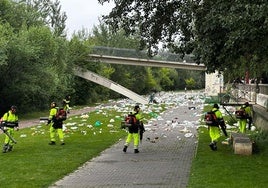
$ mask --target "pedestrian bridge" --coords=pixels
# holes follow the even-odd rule
[[[183,60],[176,54],[166,53],[162,53],[152,58],[148,57],[145,52],[141,52],[136,50],[105,47],[96,46],[92,49],[92,53],[88,55],[88,61],[92,62],[93,61],[103,63],[119,64],[128,65],[142,66],[153,67],[163,67],[183,69],[188,70],[205,71],[206,69],[204,65],[198,65],[194,63],[191,56],[186,56]],[[101,85],[121,94],[137,102],[137,103],[146,104],[150,101],[147,99],[132,91],[110,80],[90,71],[83,69],[79,67],[74,67],[74,74],[78,76]],[[253,106],[254,114],[255,114],[254,123],[258,124],[263,125],[267,124],[268,120],[267,121],[268,97],[267,92],[261,92],[262,85],[258,85],[258,89],[260,93],[256,93],[255,89],[238,89],[236,93],[240,96],[239,92],[243,92],[243,99],[247,100],[252,102]],[[222,75],[216,73],[214,74],[206,74],[206,79],[205,94],[208,96],[212,95],[216,96],[223,91],[223,85],[224,83]],[[268,126],[261,126],[262,129],[268,130]],[[248,87],[247,85],[243,85],[243,87]],[[228,103],[223,105],[229,105]],[[263,86],[266,88],[268,86]]]
[[[145,51],[139,51],[132,49],[125,49],[106,47],[96,46],[92,48],[92,53],[88,55],[88,61],[92,62],[92,61],[96,62],[114,64],[118,64],[138,66],[157,67],[162,67],[182,69],[188,70],[205,71],[206,67],[202,64],[198,65],[194,62],[192,56],[186,56],[183,60],[178,54],[166,53],[159,53],[159,55],[152,57],[148,56]],[[74,74],[78,76],[96,83],[113,90],[139,103],[144,104],[148,103],[148,99],[146,99],[138,94],[137,94],[122,86],[110,80],[90,71],[82,69],[81,67],[74,67]],[[215,89],[215,85],[209,87]]]
[[[174,68],[190,70],[195,70],[204,71],[207,69],[206,68],[203,64],[199,65],[192,63],[181,62],[169,61],[154,60],[148,59],[133,58],[121,57],[112,56],[93,54],[89,54],[89,58],[94,61],[106,63],[115,64],[131,65],[142,66],[153,67],[157,67],[162,68],[160,67]]]

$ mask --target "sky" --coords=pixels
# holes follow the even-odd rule
[[[67,30],[67,36],[71,36],[73,32],[78,31],[84,28],[88,30],[90,32],[95,24],[96,27],[99,23],[99,19],[102,15],[106,15],[111,11],[115,4],[111,3],[104,3],[104,5],[99,4],[97,0],[60,0],[62,11],[66,12],[67,16],[66,24]]]

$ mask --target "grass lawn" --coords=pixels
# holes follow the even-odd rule
[[[104,150],[114,144],[127,135],[126,131],[121,128],[121,122],[127,112],[119,112],[114,109],[104,109],[102,110],[97,110],[83,116],[72,116],[65,121],[66,126],[65,133],[65,141],[66,145],[62,146],[58,143],[54,146],[48,145],[49,141],[49,127],[44,124],[39,125],[29,128],[22,129],[17,132],[16,131],[14,136],[18,143],[14,145],[14,149],[12,152],[2,153],[0,155],[1,166],[0,187],[5,187],[14,188],[12,187],[28,188],[47,187],[57,180],[72,172],[86,162],[100,154]],[[4,141],[4,134],[0,134],[0,140]],[[150,118],[150,114],[144,114],[145,119]],[[114,120],[114,122],[109,121]]]
[[[234,154],[232,147],[229,145],[224,145],[220,142],[226,139],[223,135],[218,144],[218,151],[212,151],[209,147],[210,139],[208,129],[203,127],[198,130],[199,138],[197,153],[193,161],[191,169],[191,173],[188,186],[190,188],[250,188],[266,188],[268,185],[268,181],[267,177],[268,171],[268,138],[267,133],[253,132],[249,133],[251,138],[255,141],[257,146],[254,150],[253,155],[249,156],[238,155]]]
[[[49,139],[49,128],[44,124],[39,125],[29,128],[22,129],[15,133],[15,138],[18,142],[14,147],[14,151],[7,153],[0,154],[1,168],[0,187],[17,188],[32,188],[47,187],[84,164],[84,163],[97,156],[104,150],[120,140],[127,135],[126,131],[121,129],[120,126],[122,119],[128,111],[123,112],[112,108],[97,110],[84,116],[75,116],[71,117],[66,121],[65,138],[66,145],[62,146],[58,144],[54,146],[48,145]],[[251,137],[256,141],[259,150],[250,156],[235,155],[230,146],[221,144],[221,141],[225,139],[224,136],[219,142],[218,147],[218,151],[211,151],[208,145],[210,141],[207,128],[199,128],[199,141],[196,155],[193,161],[188,187],[191,188],[230,188],[242,187],[245,188],[261,188],[267,187],[268,182],[267,178],[268,170],[268,137],[266,133],[252,133]],[[145,120],[150,119],[153,113],[144,114]],[[4,141],[4,134],[0,134],[0,140]],[[165,110],[156,106],[159,112]],[[98,120],[101,124],[96,123]],[[113,118],[114,122],[110,122]]]

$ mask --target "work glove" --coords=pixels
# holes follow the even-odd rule
[[[51,122],[51,120],[48,120],[47,123],[48,126]]]

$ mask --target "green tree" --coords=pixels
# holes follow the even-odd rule
[[[36,109],[41,109],[48,108],[51,101],[60,101],[65,95],[65,93],[71,91],[70,82],[72,78],[70,71],[70,67],[67,56],[68,54],[68,47],[66,39],[62,37],[57,37],[46,24],[42,19],[36,9],[31,6],[25,1],[18,2],[1,0],[0,13],[0,44],[1,48],[0,53],[0,89],[0,95],[3,96],[0,102],[1,108],[1,112],[7,109],[11,104],[15,104],[25,112],[32,111]]]
[[[164,1],[160,0],[140,1],[131,0],[127,1],[114,1],[115,5],[110,14],[104,17],[105,21],[116,31],[123,28],[127,34],[139,34],[142,47],[146,47],[151,54],[158,50],[158,43],[163,42],[164,46],[179,54],[194,54],[196,63],[201,63],[205,64],[207,68],[207,72],[213,72],[216,70],[228,72],[234,70],[238,67],[243,66],[243,72],[248,69],[254,68],[257,72],[267,71],[267,60],[267,56],[268,42],[268,26],[267,22],[268,12],[268,3],[264,0],[249,1],[247,0],[237,1],[209,0]],[[98,0],[102,4],[110,0]]]
[[[32,8],[33,9],[39,14],[38,16],[39,20],[41,18],[43,23],[50,27],[55,36],[60,36],[65,37],[66,35],[65,28],[66,30],[66,24],[67,16],[65,12],[62,12],[60,2],[59,0],[23,0],[22,2],[28,3],[27,4],[27,6]]]
[[[185,79],[186,87],[189,89],[194,89],[196,83],[194,79],[192,78],[188,78],[190,79]]]
[[[267,60],[267,54],[263,52],[268,50],[268,26],[267,22],[268,12],[268,6],[267,2],[262,0],[250,1],[243,0],[235,3],[218,0],[216,1],[205,1],[194,10],[194,14],[196,19],[195,24],[195,28],[196,36],[194,52],[199,62],[206,64],[209,71],[212,71],[216,69],[221,71],[232,72],[240,67],[243,67],[242,74],[248,69],[254,70],[258,72],[260,69],[260,64]]]
[[[59,100],[59,91],[64,93],[67,89],[66,78],[66,72],[65,55],[66,47],[64,40],[62,42],[55,40],[50,30],[46,27],[32,27],[28,29],[21,29],[18,34],[13,34],[9,39],[8,43],[6,64],[1,66],[1,94],[4,96],[6,105],[9,105],[14,102],[18,105],[22,106],[26,109],[33,110],[35,106],[39,108],[45,108],[50,100]]]
[[[139,40],[134,36],[130,37],[126,37],[124,32],[122,30],[115,33],[111,32],[111,31],[107,25],[101,22],[100,21],[100,25],[93,27],[93,34],[91,40],[95,42],[95,45],[100,46],[110,47],[109,50],[110,55],[128,56],[138,53],[138,49]],[[106,72],[99,71],[100,74],[110,79],[131,90],[140,94],[144,94],[146,90],[144,81],[146,76],[146,69],[143,67],[136,66],[114,65],[101,64],[103,70],[109,69],[107,70],[114,70],[108,72],[112,73],[110,75],[104,74]],[[120,95],[112,91],[110,97],[118,97],[122,95]],[[118,51],[117,48],[125,48],[124,52]],[[139,85],[137,88],[137,82],[140,82]],[[133,49],[137,49],[137,51],[133,51]],[[106,56],[108,51],[105,51]],[[106,50],[104,49],[98,49],[101,50]]]

